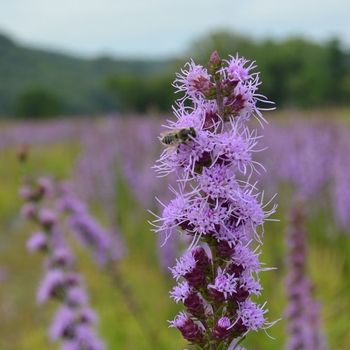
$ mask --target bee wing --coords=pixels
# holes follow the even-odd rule
[[[161,138],[162,137],[171,135],[176,134],[180,131],[178,130],[182,130],[180,129],[169,129],[171,130],[167,130],[160,133]]]
[[[175,152],[176,152],[177,148],[177,145],[171,145],[171,146],[167,148],[166,154],[169,155],[170,155]]]

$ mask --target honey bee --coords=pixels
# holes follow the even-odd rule
[[[174,129],[175,130],[168,131],[161,133],[161,137],[160,141],[164,146],[169,147],[176,147],[180,145],[180,144],[184,142],[189,141],[197,135],[195,130],[192,126],[188,128]]]

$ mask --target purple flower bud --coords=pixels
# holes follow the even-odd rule
[[[230,246],[230,244],[226,241],[223,240],[219,242],[218,247],[218,254],[221,258],[226,259],[232,256],[235,250],[235,246]]]
[[[204,308],[203,301],[199,296],[198,294],[189,294],[185,299],[183,302],[186,307],[188,312],[199,319],[201,319],[204,315],[205,310]]]
[[[63,295],[66,280],[64,272],[60,270],[54,269],[56,270],[51,270],[47,272],[44,278],[39,287],[37,294],[37,303],[42,304],[46,301],[51,298],[61,298]]]
[[[83,278],[80,274],[73,272],[68,272],[65,276],[65,282],[68,287],[70,287],[81,286],[83,282]]]
[[[53,250],[52,254],[51,255],[47,261],[47,268],[51,268],[52,269],[56,268],[60,268],[71,267],[72,266],[74,262],[74,258],[70,250],[64,247],[60,247],[58,248]]]
[[[41,196],[45,196],[46,197],[53,194],[54,191],[53,186],[54,188],[54,184],[52,180],[48,178],[42,177],[40,178],[39,178],[37,182],[38,186],[38,194],[39,192]]]
[[[210,59],[208,63],[209,68],[212,72],[213,74],[217,72],[221,67],[222,63],[222,61],[217,52],[218,51],[214,51],[211,55]]]
[[[35,219],[37,214],[37,208],[36,204],[32,202],[28,202],[23,205],[21,211],[21,216],[25,218],[26,219]]]
[[[185,339],[195,344],[200,343],[202,339],[203,333],[202,329],[191,319],[183,312],[179,312],[181,313],[177,316],[176,316],[174,320],[170,322],[171,326],[169,327],[177,327],[180,331]]]
[[[197,266],[203,270],[206,270],[211,267],[211,260],[208,256],[203,247],[199,246],[197,246],[191,251],[194,258],[196,262],[196,266]]]
[[[55,316],[51,324],[49,332],[50,338],[53,342],[54,341],[66,338],[67,339],[71,338],[74,334],[75,324],[76,315],[74,310],[66,306],[62,306],[58,311]]]
[[[39,217],[39,221],[43,227],[47,229],[51,229],[52,225],[54,225],[57,221],[57,217],[56,213],[52,210],[47,208],[43,208],[41,209],[40,209],[38,217]]]
[[[92,310],[86,307],[80,310],[80,319],[77,321],[80,323],[92,324],[96,324],[98,319],[96,313]]]
[[[233,299],[237,302],[242,302],[246,300],[249,296],[250,295],[249,291],[248,291],[241,286],[237,288],[236,292],[232,294]]]
[[[223,303],[225,302],[227,298],[226,298],[224,293],[216,289],[212,288],[210,288],[209,291],[209,295],[210,299],[216,303]]]
[[[217,322],[215,325],[213,332],[213,335],[214,339],[223,340],[230,336],[229,335],[232,331],[230,328],[231,324],[230,323],[230,319],[227,317],[221,317]]]
[[[82,348],[86,348],[90,350],[103,350],[106,348],[105,347],[104,343],[99,340],[96,335],[93,329],[88,325],[84,324],[81,324],[76,326],[75,333],[75,341],[79,343],[80,344]]]
[[[88,298],[86,292],[80,287],[73,287],[66,290],[65,302],[72,308],[86,305],[88,301]]]
[[[242,272],[244,271],[244,267],[241,265],[237,265],[233,263],[231,263],[227,268],[226,270],[229,274],[234,275],[237,277],[239,277]]]
[[[19,191],[20,197],[27,201],[30,201],[33,197],[33,193],[32,188],[28,185],[26,184],[21,187],[20,187]]]
[[[27,242],[27,250],[32,253],[32,252],[39,251],[46,251],[48,248],[48,244],[47,237],[44,233],[40,232],[37,232],[30,237]]]
[[[239,318],[234,323],[232,327],[233,332],[240,336],[247,333],[249,329],[246,325],[244,325],[242,320],[243,319]]]
[[[207,284],[206,276],[201,267],[196,267],[191,270],[192,271],[185,274],[184,277],[190,286],[196,289],[199,289],[206,286]]]

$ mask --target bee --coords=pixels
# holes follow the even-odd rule
[[[188,128],[174,129],[175,130],[168,131],[161,133],[161,137],[160,141],[164,146],[169,147],[176,147],[183,143],[187,141],[189,141],[197,135],[195,130],[192,126]]]

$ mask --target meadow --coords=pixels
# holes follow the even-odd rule
[[[0,349],[8,350],[57,349],[59,345],[48,342],[47,331],[57,304],[52,301],[43,306],[36,305],[35,296],[43,271],[41,254],[26,252],[26,241],[36,228],[21,217],[20,212],[23,202],[19,195],[19,187],[24,176],[50,176],[62,181],[71,181],[77,197],[88,204],[90,211],[104,227],[120,236],[125,252],[114,268],[114,272],[96,266],[87,249],[83,249],[72,239],[72,244],[77,255],[77,269],[85,276],[91,305],[99,317],[98,333],[109,349],[159,349],[170,350],[189,348],[178,330],[168,327],[168,322],[182,309],[168,295],[174,284],[167,267],[173,265],[185,247],[187,241],[175,232],[163,247],[164,238],[152,232],[150,222],[153,218],[148,209],[158,214],[162,208],[155,196],[166,204],[173,196],[167,188],[173,177],[157,178],[152,168],[163,148],[157,139],[165,121],[173,116],[126,115],[102,117],[95,119],[58,119],[42,122],[2,122],[0,126],[0,322]],[[267,303],[269,321],[283,318],[267,332],[274,340],[262,332],[249,334],[243,344],[247,349],[283,349],[287,337],[284,313],[287,304],[285,278],[287,272],[285,234],[288,224],[287,214],[294,196],[301,193],[305,198],[308,253],[307,273],[313,284],[313,298],[321,303],[321,324],[329,350],[349,349],[350,340],[349,325],[350,299],[350,188],[350,110],[301,111],[270,112],[264,115],[269,122],[263,129],[257,124],[259,134],[264,134],[257,148],[266,149],[253,155],[267,170],[257,177],[259,190],[265,190],[266,201],[276,193],[277,212],[272,216],[279,221],[266,222],[261,259],[268,266],[278,269],[261,273],[261,281],[264,289],[260,300]],[[28,158],[23,165],[18,160],[18,153],[22,145],[28,146]]]

